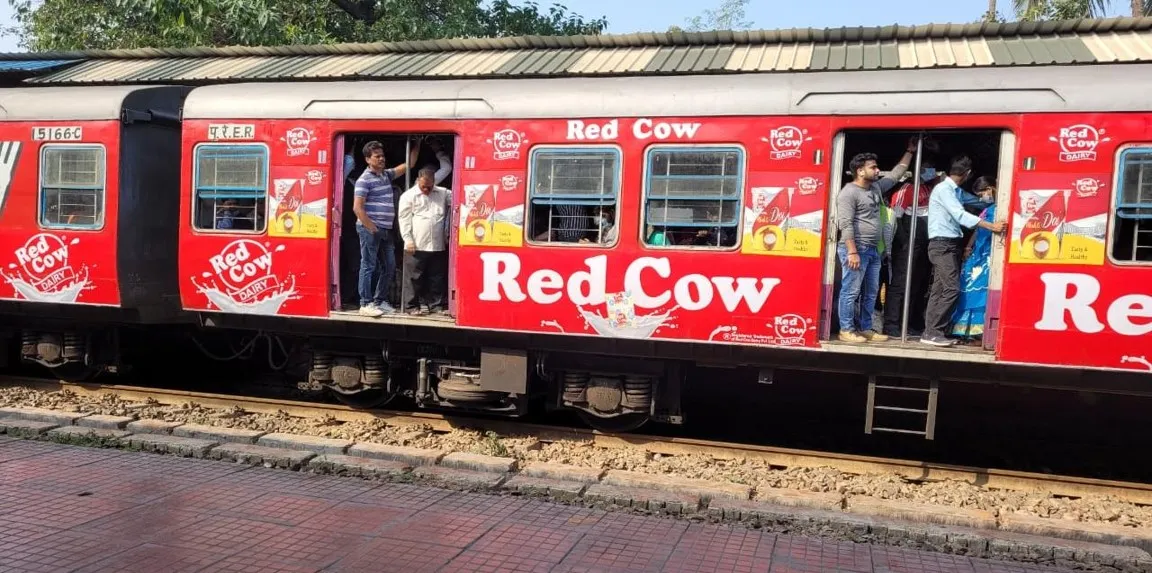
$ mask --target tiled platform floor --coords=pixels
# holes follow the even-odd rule
[[[1012,572],[1055,570],[908,550],[769,534],[751,530],[592,510],[516,498],[457,493],[421,486],[389,484],[131,452],[83,448],[0,438],[0,572],[277,572],[575,572],[656,571],[683,572],[829,571],[872,572]]]

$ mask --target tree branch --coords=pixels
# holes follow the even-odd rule
[[[369,26],[379,19],[380,15],[374,9],[376,2],[373,0],[331,0],[335,5],[348,14],[354,19],[364,21]]]

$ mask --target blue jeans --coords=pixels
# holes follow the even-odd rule
[[[842,284],[839,296],[838,309],[840,332],[848,332],[873,330],[872,317],[878,295],[881,264],[881,258],[876,247],[857,248],[861,263],[858,269],[849,269],[847,265],[847,246],[839,244],[837,250],[842,272]]]
[[[386,301],[388,290],[394,280],[396,263],[395,252],[391,230],[379,228],[375,234],[369,232],[358,220],[356,225],[361,247],[360,252],[361,256],[358,286],[361,307],[374,303],[378,305]],[[379,258],[383,254],[383,264],[381,269]]]

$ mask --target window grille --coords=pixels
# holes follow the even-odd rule
[[[1111,249],[1112,258],[1120,262],[1132,262],[1145,263],[1152,262],[1152,148],[1132,148],[1122,151],[1120,159],[1120,184],[1116,194],[1115,218]]]
[[[645,241],[648,245],[665,246],[688,246],[721,249],[734,248],[739,240],[739,227],[743,194],[743,150],[732,147],[701,148],[697,147],[653,147],[648,151],[645,205],[644,209]],[[653,240],[657,236],[661,236],[662,240]]]
[[[194,174],[194,225],[197,230],[261,233],[265,230],[266,218],[268,151],[263,145],[218,145],[206,144],[196,148]]]
[[[105,151],[102,145],[46,145],[42,148],[40,178],[40,226],[47,228],[97,229],[103,226],[105,204]]]
[[[528,234],[531,240],[548,243],[578,243],[584,241],[608,246],[605,240],[608,227],[599,224],[600,213],[611,213],[612,226],[619,223],[615,211],[619,194],[620,152],[613,148],[573,147],[534,149],[531,156],[529,179],[530,203]]]

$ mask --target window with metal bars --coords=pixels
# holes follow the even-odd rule
[[[532,242],[556,244],[596,244],[607,247],[615,244],[617,238],[614,229],[618,223],[616,208],[620,186],[620,152],[617,148],[572,146],[568,147],[537,147],[530,154],[528,238]]]
[[[1152,263],[1152,148],[1128,148],[1121,152],[1119,166],[1120,176],[1115,198],[1116,203],[1111,246],[1111,256],[1115,261],[1127,263]]]
[[[104,146],[98,145],[63,145],[48,144],[41,147],[40,186],[40,226],[46,228],[58,228],[94,230],[102,228],[104,223],[106,167]]]
[[[744,184],[744,151],[737,147],[687,147],[653,146],[647,152],[644,216],[644,240],[646,245],[655,247],[684,248],[733,249],[738,243]]]
[[[263,145],[201,144],[194,151],[194,226],[197,230],[239,233],[261,233],[265,231],[269,156],[267,147]]]

